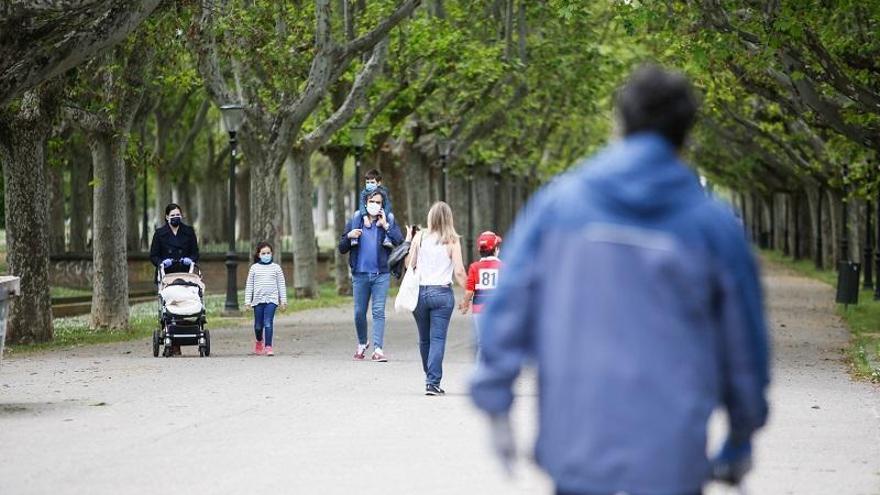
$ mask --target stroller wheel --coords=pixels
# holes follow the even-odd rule
[[[160,342],[159,337],[159,333],[158,329],[154,329],[152,335],[152,346],[153,356],[158,358],[159,354]]]
[[[172,353],[172,347],[170,346],[165,346],[163,350],[163,357],[167,357],[165,358],[171,357]]]
[[[210,356],[210,333],[207,329],[204,332],[204,337],[205,341],[204,345],[200,346],[199,350],[202,357],[206,357]]]

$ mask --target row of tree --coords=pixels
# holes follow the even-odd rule
[[[345,178],[352,126],[369,128],[362,169],[380,167],[391,190],[400,221],[421,221],[431,201],[445,196],[462,213],[471,198],[477,206],[473,230],[508,222],[521,201],[535,186],[602,142],[610,131],[609,93],[640,53],[629,49],[616,2],[603,2],[576,16],[566,2],[530,2],[523,0],[375,0],[137,2],[60,0],[16,3],[0,19],[2,64],[0,71],[0,158],[4,169],[9,271],[22,278],[23,295],[10,311],[8,339],[16,343],[52,339],[52,325],[48,281],[48,254],[64,244],[77,251],[91,248],[95,270],[91,322],[95,328],[124,329],[128,323],[126,253],[143,241],[146,222],[138,219],[137,199],[148,178],[155,212],[173,197],[199,197],[193,208],[204,231],[220,239],[231,227],[223,221],[227,148],[218,106],[242,102],[246,119],[238,134],[242,158],[238,172],[239,237],[253,244],[263,239],[278,245],[282,235],[293,236],[295,290],[300,297],[316,297],[316,246],[312,207],[315,173],[328,178],[335,230],[340,232],[351,205],[343,204],[354,180]],[[337,259],[337,281],[341,287],[347,274],[344,260]],[[452,145],[441,161],[440,143]]]
[[[247,119],[239,134],[243,159],[238,174],[240,238],[252,242],[294,237],[295,287],[301,297],[315,296],[315,227],[311,214],[315,180],[327,180],[336,231],[342,230],[352,178],[345,177],[353,127],[368,127],[364,164],[383,170],[401,221],[419,220],[432,199],[445,196],[462,212],[470,190],[488,212],[475,226],[500,228],[493,209],[515,208],[530,190],[603,144],[611,132],[613,90],[636,63],[650,57],[680,68],[693,77],[703,99],[703,112],[687,154],[711,183],[730,192],[754,236],[824,265],[836,258],[857,259],[855,234],[868,231],[867,202],[880,192],[877,149],[880,144],[880,0],[672,0],[663,2],[550,0],[339,0],[140,2],[60,0],[16,3],[0,19],[0,158],[4,168],[8,261],[11,272],[21,276],[27,309],[15,304],[10,315],[10,340],[22,342],[52,338],[47,276],[49,240],[60,215],[49,211],[52,169],[68,170],[69,211],[90,210],[95,276],[92,324],[105,329],[127,326],[125,254],[136,238],[132,192],[147,172],[156,209],[170,199],[175,186],[181,199],[191,187],[201,188],[197,210],[212,233],[231,228],[209,214],[225,209],[224,161],[228,153],[217,106],[243,102]],[[68,246],[82,246],[80,221],[70,217]],[[337,280],[342,287],[346,274],[344,260],[337,259]],[[442,161],[438,144],[452,141],[451,149]],[[485,200],[502,192],[514,201]]]

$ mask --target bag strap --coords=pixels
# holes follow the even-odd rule
[[[423,239],[423,231],[419,231],[417,234],[419,237],[419,241],[417,244],[413,244],[417,247],[410,258],[410,262],[407,268],[412,270],[416,268],[416,263],[420,250]]]

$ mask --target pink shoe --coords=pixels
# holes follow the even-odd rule
[[[371,359],[374,362],[387,362],[387,358],[385,357],[384,353],[381,348],[376,348],[373,353]]]
[[[265,355],[268,356],[274,356],[272,346],[266,346],[265,349]]]
[[[255,343],[253,352],[257,355],[262,355],[264,351],[264,345],[263,341],[256,341]]]
[[[369,349],[369,344],[368,344],[362,349],[358,348],[355,353],[353,357],[354,360],[359,360],[361,361],[365,359],[365,353],[367,349],[368,347]]]

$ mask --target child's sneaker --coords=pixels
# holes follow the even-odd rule
[[[394,248],[394,246],[390,239],[386,236],[383,240],[383,246],[387,248]]]
[[[370,228],[372,224],[372,222],[369,216],[368,215],[364,215],[362,221],[363,221],[363,225],[367,228]]]
[[[264,350],[264,345],[263,341],[256,341],[254,345],[254,351],[253,349],[254,354],[259,355],[263,354]]]
[[[357,246],[359,242],[358,238],[353,238],[351,239],[350,240],[350,245],[353,246]]]
[[[381,348],[377,347],[375,349],[371,359],[374,362],[386,362],[388,361],[384,354],[383,350]]]
[[[273,351],[272,346],[266,346],[265,349],[265,355],[268,356],[274,356],[274,352]]]

